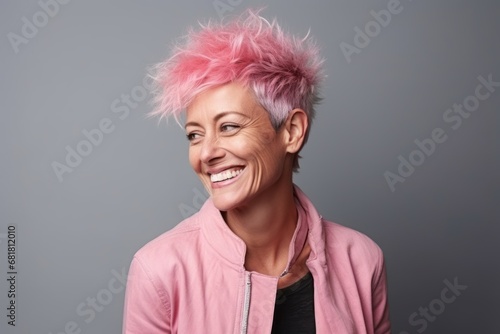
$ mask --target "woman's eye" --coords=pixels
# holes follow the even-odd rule
[[[188,133],[186,136],[189,141],[192,141],[198,138],[199,134],[195,133]]]
[[[221,126],[221,131],[226,132],[234,130],[239,128],[239,126],[232,124],[225,124]]]

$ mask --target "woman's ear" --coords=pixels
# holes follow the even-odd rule
[[[306,134],[308,127],[308,119],[307,115],[304,110],[297,108],[291,111],[287,118],[285,125],[285,143],[287,147],[287,152],[292,153],[297,153],[301,149],[305,139]]]

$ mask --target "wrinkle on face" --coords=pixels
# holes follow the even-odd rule
[[[191,166],[211,195],[215,205],[222,211],[244,205],[274,185],[282,175],[287,154],[284,142],[282,128],[275,130],[271,123],[268,113],[256,100],[249,90],[235,83],[211,89],[199,95],[187,109],[186,132],[200,132],[199,140],[191,142],[189,150],[189,158]],[[219,188],[214,188],[209,175],[205,172],[211,168],[215,168],[240,165],[245,166],[245,170],[234,184]],[[234,124],[238,126],[237,130],[226,132],[220,130],[224,124]],[[219,118],[224,112],[230,112]]]

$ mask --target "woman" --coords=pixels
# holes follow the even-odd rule
[[[155,78],[158,85],[157,107],[153,114],[165,117],[172,115],[179,121],[179,113],[185,109],[185,128],[189,146],[189,163],[211,195],[199,212],[149,243],[136,253],[131,265],[127,287],[123,333],[390,333],[384,261],[380,248],[363,234],[323,219],[303,192],[293,184],[293,172],[298,170],[299,153],[307,140],[318,97],[318,85],[323,79],[318,51],[309,38],[299,39],[284,33],[275,21],[269,22],[249,10],[244,16],[224,25],[210,24],[190,33],[169,59],[157,66]]]

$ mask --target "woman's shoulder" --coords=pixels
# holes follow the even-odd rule
[[[186,253],[195,246],[199,239],[200,233],[200,225],[195,213],[195,215],[185,219],[171,229],[158,236],[144,245],[135,253],[135,257],[148,262],[155,262],[162,259],[171,258],[171,259]]]
[[[323,219],[323,227],[325,231],[329,238],[334,238],[338,242],[348,245],[354,245],[358,244],[364,247],[370,247],[379,248],[379,246],[369,237],[365,234],[357,230],[335,222],[330,221]]]
[[[323,228],[325,235],[325,245],[331,255],[347,257],[352,260],[357,259],[376,263],[383,262],[383,253],[378,244],[365,234],[352,228],[333,222],[323,219]]]

